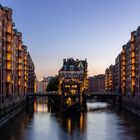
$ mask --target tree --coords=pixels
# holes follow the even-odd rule
[[[58,91],[59,81],[59,77],[58,76],[54,76],[56,77],[52,78],[46,88],[46,90],[47,92],[52,91]]]

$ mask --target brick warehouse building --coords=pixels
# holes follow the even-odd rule
[[[59,95],[62,95],[64,100],[63,102],[67,104],[71,104],[79,100],[80,99],[76,99],[76,96],[74,95],[80,95],[84,94],[87,90],[88,86],[87,73],[87,60],[80,60],[78,59],[74,60],[73,58],[63,59],[63,65],[61,69],[59,71]],[[81,101],[82,101],[82,97],[80,100]]]
[[[96,75],[93,77],[89,77],[88,80],[89,81],[88,92],[97,92],[101,93],[105,91],[105,83],[104,85],[105,81],[105,75],[103,74],[99,74],[101,75]]]
[[[22,37],[22,33],[18,31],[18,30],[14,28],[14,24],[12,18],[12,9],[8,8],[9,7],[4,7],[0,5],[0,94],[4,96],[5,95],[14,95],[12,94],[20,95],[24,94],[28,92],[34,92],[35,73],[34,71],[35,69],[34,64],[28,51],[27,50],[27,46],[23,45]]]

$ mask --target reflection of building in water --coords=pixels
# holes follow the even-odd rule
[[[79,123],[80,132],[83,133],[84,133],[86,125],[86,114],[85,113],[81,113]]]
[[[34,104],[34,112],[36,112],[43,113],[48,112],[47,99],[46,98],[44,99],[40,99],[35,101]]]
[[[72,116],[60,116],[62,115],[57,116],[58,121],[64,129],[68,134],[72,134],[76,128],[80,130],[80,133],[84,133],[86,128],[86,123],[87,119],[86,121],[87,117],[86,119],[86,113],[80,113],[80,114]]]

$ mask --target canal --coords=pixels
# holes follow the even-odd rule
[[[0,140],[140,140],[140,117],[124,110],[119,110],[104,102],[96,102],[91,101],[87,103],[87,112],[79,114],[75,113],[72,115],[62,115],[54,113],[51,113],[47,106],[47,101],[44,97],[44,99],[39,99],[35,101],[33,106],[27,109],[18,115],[13,119],[7,123],[7,124],[0,128]]]

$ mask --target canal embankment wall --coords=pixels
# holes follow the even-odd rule
[[[133,113],[134,113],[140,116],[140,97],[136,96],[117,96],[119,97],[112,98],[108,98],[102,99],[107,102],[108,102],[108,103],[120,108],[125,109],[132,112]]]
[[[1,98],[0,107],[0,127],[6,123],[6,122],[10,120],[21,111],[24,109],[29,105],[33,103],[34,99],[33,97],[23,96],[17,96],[15,97],[11,97],[13,98],[7,97],[9,98],[5,97]]]
[[[126,96],[122,97],[122,106],[123,108],[128,110],[140,116],[140,97],[139,97]]]

